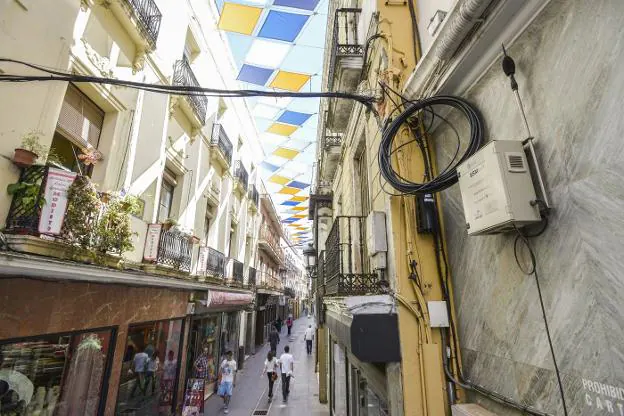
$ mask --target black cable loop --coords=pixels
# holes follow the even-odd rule
[[[395,189],[404,194],[432,193],[439,192],[455,184],[458,180],[456,168],[479,149],[483,142],[484,130],[480,114],[477,109],[464,99],[452,96],[436,96],[419,101],[404,103],[405,109],[383,130],[378,157],[380,171],[386,181]],[[407,180],[400,175],[393,167],[391,159],[394,139],[402,125],[415,113],[435,105],[442,105],[449,106],[458,110],[467,118],[470,124],[470,137],[467,148],[462,157],[436,177],[427,182],[419,183]]]

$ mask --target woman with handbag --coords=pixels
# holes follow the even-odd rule
[[[264,368],[261,377],[266,373],[268,377],[269,387],[268,398],[269,402],[272,401],[273,392],[273,388],[274,384],[278,377],[279,362],[272,351],[269,351],[266,359],[264,363]]]

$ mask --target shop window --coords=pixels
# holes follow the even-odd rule
[[[194,378],[205,379],[205,399],[214,390],[218,375],[218,366],[220,357],[219,350],[221,314],[216,314],[211,316],[193,321],[189,337],[187,369],[187,374]]]
[[[0,346],[0,415],[96,415],[102,410],[107,382],[104,378],[113,355],[114,341],[113,329],[103,329],[95,331],[37,336],[22,341],[1,341]]]
[[[163,222],[172,216],[171,214],[173,202],[173,198],[175,190],[177,183],[175,174],[169,170],[170,169],[165,168],[162,179],[162,185],[160,194],[158,214],[158,221]]]
[[[116,414],[143,414],[147,415],[170,414],[176,403],[176,394],[179,369],[181,335],[183,330],[183,319],[178,319],[138,324],[129,327],[122,367],[117,402],[117,409]]]

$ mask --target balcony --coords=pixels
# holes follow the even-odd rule
[[[334,17],[332,39],[329,62],[327,83],[329,91],[354,92],[359,84],[361,71],[364,63],[363,58],[364,52],[363,39],[359,39],[358,30],[361,9],[351,8],[342,8],[336,10]],[[350,100],[332,100],[330,112],[331,117],[329,121],[328,127],[335,131],[344,132],[354,103]]]
[[[226,133],[222,125],[215,123],[212,130],[212,135],[210,143],[212,150],[212,156],[224,169],[228,169],[231,165],[232,161],[233,146]]]
[[[278,278],[270,274],[265,272],[266,273],[259,273],[259,278],[257,282],[257,287],[259,292],[266,292],[275,293],[283,291],[283,286],[282,281]]]
[[[336,218],[325,242],[325,250],[319,254],[318,278],[325,284],[325,295],[330,296],[348,296],[381,294],[386,292],[387,282],[376,273],[371,271],[366,246],[365,217],[355,216],[342,216]]]
[[[247,286],[251,288],[255,287],[256,285],[256,281],[257,269],[253,268],[254,267],[249,267],[248,271]]]
[[[259,206],[259,193],[255,185],[252,185],[251,188],[248,193],[248,197],[250,201],[250,209],[254,211],[257,211]]]
[[[190,236],[174,228],[167,230],[162,230],[159,238],[157,255],[155,263],[158,265],[170,267],[176,270],[190,273],[192,256],[192,241]]]
[[[132,249],[132,231],[130,227],[130,212],[127,200],[107,194],[96,192],[89,179],[64,170],[40,165],[33,166],[22,169],[18,181],[10,186],[11,202],[4,229],[10,247],[16,251],[65,259],[72,259],[90,263],[117,266],[122,254]],[[81,188],[75,188],[73,196],[66,191],[79,180],[81,184]],[[75,208],[71,216],[65,209],[73,202]],[[74,198],[81,198],[79,206]],[[82,204],[83,198],[88,202]]]
[[[210,247],[202,247],[200,250],[200,255],[198,261],[203,263],[205,265],[201,271],[205,277],[206,276],[218,279],[223,279],[225,272],[225,255],[219,251]]]
[[[342,151],[343,133],[335,133],[325,129],[325,134],[322,138],[322,147],[319,174],[321,179],[327,181],[332,181],[339,164]],[[324,121],[324,127],[326,127],[328,122],[328,115],[326,111]]]
[[[187,95],[182,102],[182,108],[183,110],[191,121],[196,127],[201,127],[205,124],[208,102],[208,97],[197,95]],[[200,87],[200,85],[195,76],[187,59],[185,58],[180,60],[176,61],[174,69],[173,84],[177,86]]]
[[[211,180],[206,195],[209,200],[214,206],[218,206],[219,204],[221,189],[221,182],[220,178],[215,175]]]
[[[240,201],[235,195],[231,195],[230,210],[231,220],[234,224],[238,224],[239,223],[239,219],[241,203]]]
[[[284,260],[284,253],[280,245],[279,234],[273,230],[271,230],[266,224],[261,227],[260,234],[259,244],[258,248],[264,251],[279,265],[283,264]]]
[[[231,258],[229,259],[227,276],[228,284],[235,286],[239,286],[242,287],[244,283],[244,266],[242,262],[236,260]]]
[[[126,30],[137,47],[137,53],[141,57],[135,57],[135,62],[143,62],[143,53],[151,51],[155,49],[160,29],[162,19],[162,15],[154,0],[113,0],[107,2],[107,6],[119,22]],[[133,69],[139,69],[139,64]]]
[[[248,174],[241,160],[234,161],[234,188],[236,192],[237,190],[242,197],[247,192],[248,184]]]

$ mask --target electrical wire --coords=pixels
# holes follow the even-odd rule
[[[456,183],[458,179],[456,171],[457,166],[463,162],[477,151],[483,142],[484,130],[480,114],[476,108],[462,98],[450,96],[434,96],[423,100],[404,104],[405,108],[395,119],[391,121],[383,131],[378,156],[380,171],[386,181],[396,190],[404,194],[412,194],[435,193],[446,189]],[[458,110],[467,118],[470,124],[470,136],[466,151],[459,159],[437,176],[424,183],[413,182],[402,177],[393,167],[391,159],[394,140],[402,125],[408,121],[413,115],[435,105],[442,105],[449,106]]]
[[[80,75],[52,69],[35,64],[8,58],[0,58],[0,62],[13,63],[43,72],[49,75],[28,75],[0,74],[0,82],[34,82],[61,81],[79,83],[93,83],[126,87],[145,90],[150,92],[175,95],[192,96],[225,97],[250,97],[265,96],[269,97],[332,98],[351,99],[361,103],[374,112],[372,104],[376,101],[376,97],[342,92],[315,92],[311,93],[301,92],[284,92],[257,90],[228,90],[195,86],[154,84],[92,76]]]
[[[564,415],[567,416],[568,412],[562,381],[555,353],[544,303],[539,277],[537,271],[535,254],[530,244],[528,237],[525,235],[514,225],[517,235],[514,241],[514,254],[515,260],[520,270],[527,276],[534,276],[535,280],[546,333],[552,358],[561,398]],[[520,263],[517,249],[518,249],[518,242],[523,242],[529,252],[529,257],[531,265],[529,271],[526,271]],[[545,230],[545,226],[540,233],[541,234]]]

